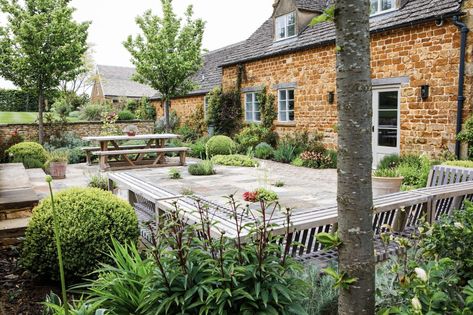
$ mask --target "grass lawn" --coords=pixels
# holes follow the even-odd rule
[[[38,112],[0,112],[0,124],[11,124],[20,123],[18,124],[25,123],[33,123],[37,121]],[[68,121],[71,122],[78,121],[78,118],[76,118],[68,117]]]

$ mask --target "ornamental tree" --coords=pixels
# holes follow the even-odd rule
[[[90,23],[86,22],[81,23],[74,21],[72,16],[74,9],[68,5],[71,0],[26,0],[20,2],[16,0],[0,0],[0,9],[7,17],[7,22],[5,26],[0,26],[0,75],[6,79],[12,81],[15,85],[33,93],[38,97],[39,142],[43,144],[44,138],[43,115],[46,97],[59,87],[61,81],[69,79],[72,73],[83,66],[83,55],[88,50],[87,42],[88,30]]]
[[[131,34],[124,43],[125,48],[130,52],[132,62],[136,68],[136,72],[133,78],[138,82],[152,87],[160,93],[165,107],[166,129],[169,130],[169,110],[171,98],[184,95],[193,89],[195,85],[191,78],[202,66],[202,58],[201,49],[205,23],[200,19],[192,20],[193,12],[192,6],[188,7],[185,13],[185,21],[177,17],[173,10],[172,0],[161,0],[162,8],[162,17],[153,15],[150,9],[142,15],[136,18],[136,22],[143,33],[133,38]]]

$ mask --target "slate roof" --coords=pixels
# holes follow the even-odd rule
[[[104,96],[115,97],[123,97],[121,96],[141,98],[142,97],[150,97],[157,93],[156,91],[150,87],[136,82],[131,79],[135,71],[135,68],[114,66],[97,65],[97,71],[99,75],[103,90]]]
[[[256,60],[272,56],[322,45],[334,42],[335,38],[335,31],[333,23],[323,23],[310,27],[305,28],[297,37],[278,42],[273,42],[273,34],[272,19],[270,18],[263,23],[243,44],[238,46],[235,50],[221,65],[226,66],[249,61]],[[371,32],[378,32],[397,27],[419,23],[426,20],[459,12],[461,8],[461,0],[410,0],[398,10],[372,17],[371,20]],[[311,2],[310,0],[295,0],[299,2]],[[318,2],[317,0],[313,0],[312,2]]]
[[[296,0],[295,2],[298,9],[310,11],[321,12],[326,8],[328,3],[331,0]]]

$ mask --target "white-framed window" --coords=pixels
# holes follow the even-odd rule
[[[288,38],[293,37],[296,35],[296,16],[295,12],[291,12],[291,13],[281,16],[277,17],[275,20],[275,40],[279,40]]]
[[[278,94],[279,98],[278,99],[278,117],[279,121],[284,122],[291,122],[295,120],[294,111],[294,90],[292,89],[281,89]]]
[[[257,93],[253,92],[250,92],[245,94],[245,120],[248,122],[260,122],[261,118],[260,105],[257,98]]]
[[[370,4],[371,4],[370,8],[370,13],[371,15],[375,15],[397,9],[397,0],[370,0]]]
[[[207,116],[208,107],[209,103],[208,105],[209,98],[210,97],[206,96],[204,98],[204,117],[206,120]]]

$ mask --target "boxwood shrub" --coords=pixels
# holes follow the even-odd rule
[[[229,155],[236,152],[236,145],[232,139],[226,136],[220,135],[217,136],[214,136],[210,138],[206,144],[206,148],[207,156],[211,157],[217,155]]]
[[[228,166],[235,166],[250,167],[254,167],[258,165],[259,164],[256,160],[251,158],[251,157],[244,155],[217,155],[211,158],[212,163]]]
[[[265,142],[260,142],[255,148],[255,153],[254,151],[255,157],[262,159],[270,159],[272,158],[274,154],[274,150],[272,146]]]
[[[110,257],[107,255],[112,238],[121,243],[137,243],[139,232],[137,218],[133,208],[129,204],[110,193],[96,188],[71,188],[60,192],[55,195],[56,210],[58,214],[65,272],[68,279],[76,280],[92,272],[102,263],[111,263]],[[34,209],[32,217],[27,229],[22,251],[22,265],[29,270],[43,278],[58,279],[58,269],[56,249],[54,239],[51,202],[50,198],[46,198]]]
[[[39,164],[43,165],[48,159],[48,153],[43,147],[43,146],[38,143],[34,142],[21,142],[9,148],[6,152],[11,156],[13,161],[20,162],[26,160],[30,160],[28,161],[35,160],[39,166]]]
[[[213,175],[216,173],[214,169],[214,166],[212,162],[207,160],[208,161],[203,161],[198,163],[189,165],[188,170],[189,173],[194,176],[204,176]]]

